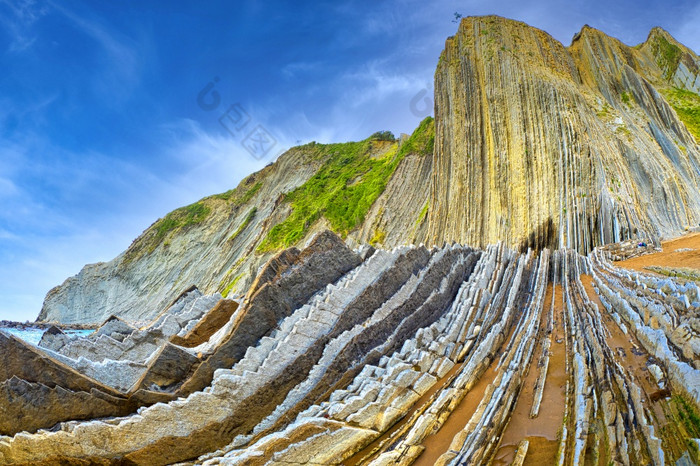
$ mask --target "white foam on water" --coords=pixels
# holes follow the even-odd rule
[[[32,328],[22,329],[0,327],[0,329],[25,341],[34,345],[38,345],[39,342],[45,331],[45,329]],[[63,330],[70,336],[85,337],[95,330]]]

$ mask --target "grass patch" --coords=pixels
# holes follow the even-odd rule
[[[306,234],[311,226],[322,217],[328,220],[332,230],[344,237],[361,224],[370,208],[386,187],[389,180],[403,158],[410,153],[424,154],[432,153],[434,142],[434,120],[428,116],[419,126],[399,150],[397,143],[393,143],[389,151],[379,158],[371,157],[372,145],[377,143],[371,137],[363,141],[328,145],[315,145],[314,150],[325,152],[328,156],[326,161],[315,175],[302,185],[285,195],[284,201],[291,204],[292,211],[286,219],[273,227],[258,248],[258,252],[271,251],[290,246],[301,240]]]
[[[700,271],[691,268],[683,267],[673,267],[651,266],[645,266],[644,269],[667,276],[672,277],[680,278],[686,280],[690,280],[700,282]]]
[[[373,236],[370,240],[370,245],[375,246],[379,245],[383,243],[386,237],[386,233],[384,230],[377,228]]]
[[[171,240],[177,231],[203,222],[211,213],[213,209],[219,209],[223,206],[220,201],[224,201],[235,209],[247,204],[262,187],[262,182],[255,182],[259,174],[255,173],[243,180],[238,187],[223,193],[207,197],[191,205],[177,209],[169,213],[163,218],[157,221],[132,243],[127,252],[122,263],[125,266],[147,254],[151,253],[161,244],[166,247],[170,246]]]
[[[629,106],[631,102],[631,97],[629,93],[627,92],[622,92],[621,97],[621,99],[624,104]]]
[[[208,217],[211,212],[211,207],[204,202],[201,201],[175,210],[169,213],[163,218],[157,221],[132,243],[124,258],[123,265],[126,265],[147,253],[150,254],[161,244],[167,247],[171,244],[166,238],[174,232],[202,222]]]
[[[429,206],[429,200],[427,200],[420,212],[415,224],[416,227],[420,225],[424,221],[427,216],[427,214]]]
[[[224,298],[227,298],[236,285],[241,279],[244,275],[244,273],[240,273],[242,274],[237,275],[221,293]]]
[[[611,115],[612,107],[606,102],[604,102],[602,106],[597,112],[598,117],[607,119],[611,117]]]
[[[434,120],[431,116],[422,121],[417,129],[413,133],[409,139],[402,145],[400,151],[405,154],[410,153],[414,153],[422,155],[433,155],[435,133]]]
[[[623,136],[627,138],[630,142],[632,139],[632,135],[628,128],[626,126],[622,125],[623,126],[620,126],[615,129],[615,133],[619,136]]]
[[[700,436],[700,417],[693,407],[684,397],[676,395],[673,398],[680,418],[689,436],[696,438]]]
[[[262,186],[262,182],[258,182],[248,189],[246,190],[242,190],[238,187],[223,193],[212,196],[210,198],[220,199],[232,203],[236,207],[242,206],[251,200],[253,196],[257,193]]]
[[[677,69],[681,59],[682,55],[681,49],[661,35],[657,35],[652,45],[652,49],[655,54],[657,63],[664,72],[665,79],[669,80],[673,75]]]
[[[247,227],[252,221],[255,217],[257,213],[257,208],[253,207],[249,212],[246,217],[242,223],[234,233],[229,237],[229,241],[234,241]]]
[[[192,225],[200,223],[205,220],[211,211],[210,207],[198,202],[188,206],[180,208],[166,215],[166,217],[155,223],[156,236],[155,237],[158,243],[162,241],[168,233],[176,229],[183,228]]]
[[[700,95],[690,91],[678,88],[671,88],[660,90],[668,103],[673,107],[681,121],[682,121],[698,143],[700,143]]]
[[[234,199],[233,204],[238,207],[245,204],[249,202],[253,196],[257,193],[262,186],[262,182],[258,182],[252,187],[244,193],[244,195],[239,198]]]

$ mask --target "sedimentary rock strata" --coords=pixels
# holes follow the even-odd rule
[[[659,238],[700,227],[700,154],[697,113],[700,102],[700,57],[656,27],[645,42],[634,48],[585,25],[567,48],[545,32],[516,21],[490,16],[463,19],[455,35],[447,40],[435,73],[435,119],[425,119],[411,137],[392,141],[371,138],[357,143],[323,145],[314,143],[290,149],[273,164],[245,179],[236,189],[174,211],[144,232],[123,254],[108,263],[90,265],[47,295],[39,320],[100,323],[114,313],[129,320],[150,321],[188,286],[195,285],[206,294],[222,293],[228,297],[240,296],[249,288],[260,266],[280,250],[269,247],[271,235],[286,236],[283,246],[303,246],[314,234],[331,227],[354,247],[369,243],[386,248],[407,244],[456,242],[481,247],[500,241],[517,250],[570,247],[585,255],[596,246],[644,237],[653,245]],[[370,162],[378,160],[383,164],[368,185],[382,187],[371,195],[355,195],[368,173]],[[331,189],[352,208],[312,202]],[[309,216],[287,224],[302,210]],[[347,173],[348,160],[357,171]]]
[[[204,296],[196,289],[188,290],[149,325],[138,329],[115,317],[110,318],[87,338],[70,339],[58,329],[47,331],[38,348],[0,332],[0,347],[6,358],[0,370],[0,384],[6,396],[0,399],[0,412],[8,413],[0,427],[0,433],[5,434],[49,428],[60,421],[93,417],[115,416],[133,412],[141,406],[174,399],[205,387],[211,382],[214,370],[231,364],[241,358],[246,349],[270,331],[282,316],[302,304],[321,287],[344,274],[361,262],[360,256],[351,251],[333,234],[325,233],[317,236],[304,251],[288,250],[270,260],[253,287],[244,307],[237,314],[238,302],[224,299],[219,295]]]
[[[660,253],[679,262],[632,271],[618,266],[661,251],[661,237],[696,228],[700,219],[700,149],[684,112],[671,97],[699,91],[700,59],[659,28],[634,49],[587,26],[566,46],[526,24],[496,17],[464,18],[455,36],[448,39],[436,73],[436,116],[423,121],[413,135],[396,140],[380,135],[358,143],[298,146],[231,191],[177,210],[155,223],[113,262],[89,266],[48,294],[40,319],[48,321],[101,323],[88,338],[71,338],[56,327],[46,332],[37,348],[0,332],[0,464],[370,464],[374,465],[539,464],[690,464],[700,462],[700,295],[694,260],[680,260],[694,248]]]
[[[71,341],[58,350],[30,348],[0,334],[5,348],[21,359],[30,351],[42,365],[43,380],[31,380],[17,365],[4,368],[3,413],[21,413],[17,395],[33,385],[33,399],[48,400],[31,412],[36,420],[44,414],[57,426],[28,424],[19,435],[3,426],[6,437],[0,437],[1,464],[52,464],[59,462],[166,464],[185,462],[204,464],[482,464],[497,458],[526,458],[538,454],[549,464],[579,464],[588,461],[622,464],[662,464],[696,452],[688,446],[699,433],[691,420],[700,409],[700,297],[697,283],[615,268],[609,250],[597,249],[585,257],[572,250],[519,253],[501,244],[480,250],[456,244],[440,247],[406,246],[359,255],[329,233],[323,233],[305,251],[287,250],[269,261],[248,294],[226,321],[199,346],[177,346],[212,313],[221,311],[223,300],[190,292],[152,324],[119,340],[110,338],[110,328],[121,337],[125,328],[112,319],[88,339]],[[89,375],[73,378],[78,359],[96,364],[121,361],[128,353],[143,375],[127,390],[103,385]],[[162,340],[157,352],[141,361],[131,342],[139,332],[152,334],[148,344]],[[107,409],[87,404],[85,412],[54,414],[73,400],[99,400]],[[131,412],[118,412],[101,390],[120,399]],[[167,327],[170,337],[160,337]]]
[[[669,85],[659,64],[663,52],[653,45],[669,35],[657,29],[640,48],[632,48],[586,25],[567,48],[546,33],[519,22],[497,17],[482,17],[463,20],[456,35],[448,38],[437,68],[435,84],[436,138],[428,242],[451,240],[482,246],[500,240],[517,247],[569,247],[585,253],[596,246],[639,237],[651,238],[674,233],[700,223],[700,147],[659,92]],[[698,64],[696,55],[684,47],[674,44],[687,63]],[[688,78],[672,78],[675,86],[687,82]]]

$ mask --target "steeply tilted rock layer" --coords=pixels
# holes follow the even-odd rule
[[[700,147],[659,92],[671,83],[697,91],[698,57],[656,28],[642,47],[632,48],[586,25],[567,49],[546,33],[519,22],[497,17],[465,18],[455,36],[448,39],[438,65],[435,83],[436,138],[428,241],[455,240],[480,246],[502,240],[515,247],[569,247],[585,253],[595,246],[633,237],[655,237],[677,233],[700,222]],[[665,50],[660,41],[675,49],[677,57],[673,63],[663,63]]]
[[[697,284],[619,269],[608,261],[609,251],[597,249],[585,257],[571,250],[518,253],[502,244],[481,250],[455,244],[443,247],[403,246],[388,250],[352,251],[327,231],[304,250],[286,250],[269,261],[244,300],[216,329],[210,326],[228,300],[191,291],[146,328],[130,330],[111,319],[89,338],[70,341],[57,350],[32,348],[0,333],[0,344],[8,364],[0,371],[0,412],[13,415],[0,417],[0,464],[171,464],[185,461],[204,465],[285,464],[482,464],[535,454],[543,464],[663,464],[694,453],[692,439],[700,433],[700,291]],[[210,336],[194,347],[176,345],[202,322],[209,322]]]
[[[192,205],[176,210],[153,224],[122,254],[110,262],[90,265],[48,293],[38,319],[66,323],[100,323],[114,313],[130,321],[147,322],[185,290],[193,285],[207,293],[219,292],[227,296],[242,295],[250,285],[260,266],[281,249],[290,245],[302,246],[316,233],[333,226],[324,213],[333,209],[333,219],[345,229],[348,242],[395,245],[419,242],[427,227],[426,221],[432,157],[433,121],[429,117],[408,141],[386,141],[370,138],[362,142],[324,145],[313,143],[291,149],[271,165],[243,180],[236,189],[204,199]],[[342,210],[344,205],[360,206],[355,209]],[[322,202],[315,199],[320,193],[326,195]],[[275,241],[268,241],[274,233]]]
[[[48,294],[39,319],[51,321],[100,323],[114,313],[133,321],[148,321],[192,284],[206,293],[243,294],[264,262],[285,246],[302,245],[315,233],[329,227],[353,245],[370,243],[385,247],[414,243],[437,244],[454,241],[481,247],[501,240],[513,248],[570,247],[584,253],[601,244],[639,237],[654,239],[680,232],[700,222],[700,76],[700,58],[661,29],[654,29],[645,43],[632,48],[590,27],[584,27],[567,49],[546,33],[519,22],[497,17],[464,18],[455,36],[448,39],[438,64],[435,82],[435,120],[426,119],[410,138],[393,141],[380,133],[362,142],[324,145],[313,143],[291,149],[270,166],[246,178],[236,189],[177,210],[155,223],[124,253],[109,263],[90,265]]]
[[[52,327],[36,348],[0,331],[0,464],[204,464],[255,465],[310,464],[432,465],[485,464],[691,464],[700,462],[700,293],[693,269],[656,268],[674,277],[623,269],[610,261],[657,252],[660,238],[696,228],[700,219],[700,59],[662,30],[654,29],[645,43],[633,48],[586,26],[567,48],[539,29],[498,17],[464,18],[456,35],[448,39],[436,72],[436,117],[425,119],[411,137],[396,140],[380,132],[361,142],[296,147],[231,191],[176,210],[154,224],[113,262],[89,266],[48,294],[40,319],[103,324],[88,338],[73,338]],[[689,255],[683,265],[697,264],[693,247],[672,253]]]

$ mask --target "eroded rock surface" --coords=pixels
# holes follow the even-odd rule
[[[698,92],[698,57],[660,29],[654,29],[645,43],[633,48],[585,26],[568,49],[545,33],[518,22],[496,17],[464,18],[456,35],[448,39],[436,72],[436,118],[425,120],[411,138],[396,141],[368,140],[352,145],[309,145],[293,149],[234,190],[172,213],[169,232],[158,222],[112,263],[92,265],[48,294],[41,319],[104,323],[88,338],[72,339],[52,328],[36,348],[0,332],[0,464],[231,464],[250,465],[329,464],[416,465],[497,464],[687,464],[698,459],[700,416],[700,291],[693,272],[659,268],[669,276],[623,269],[611,262],[657,251],[660,237],[696,228],[700,219],[700,147],[665,96],[672,86]],[[325,229],[333,223],[320,209],[298,224],[285,223],[294,213],[293,193],[312,179],[316,195],[332,183],[313,178],[369,159],[381,161],[385,184],[354,227],[339,228],[345,240]],[[293,247],[265,249],[272,231]],[[340,190],[347,195],[370,171],[349,178]]]
[[[245,179],[236,189],[176,210],[144,232],[122,255],[107,263],[90,265],[47,295],[39,320],[100,323],[113,314],[131,321],[149,322],[188,286],[195,285],[205,294],[221,293],[227,297],[241,296],[250,286],[260,267],[282,248],[268,249],[270,236],[285,236],[284,246],[302,246],[317,233],[331,227],[353,247],[369,243],[386,248],[406,244],[456,242],[481,247],[500,241],[515,249],[571,247],[584,255],[598,245],[642,238],[655,245],[659,238],[700,227],[700,135],[691,133],[684,122],[698,113],[683,102],[700,99],[700,58],[657,27],[643,44],[633,48],[586,25],[567,48],[544,32],[519,22],[493,16],[464,18],[456,34],[447,40],[435,74],[435,119],[425,119],[411,137],[393,141],[369,139],[358,143],[320,145],[313,143],[291,149],[271,165]],[[313,197],[331,186],[350,159],[359,166],[377,158],[387,163],[373,183],[382,187],[376,195],[350,201],[357,211],[340,222],[322,206],[311,206],[308,218],[285,224],[296,212],[294,192]],[[359,170],[339,187],[348,191],[365,177],[366,169]],[[341,153],[354,154],[347,159],[338,158]]]
[[[437,68],[435,81],[436,137],[428,242],[455,241],[481,246],[501,240],[515,247],[569,247],[585,254],[595,246],[638,237],[656,237],[677,233],[700,222],[700,147],[658,91],[670,85],[658,64],[664,52],[652,45],[669,34],[656,30],[641,47],[633,48],[586,25],[567,48],[544,32],[517,21],[491,16],[464,19],[455,36],[448,38]],[[686,48],[675,44],[682,59],[697,71],[697,56]],[[672,83],[684,86],[693,79],[673,76]],[[682,73],[676,62],[674,72]]]
[[[33,348],[0,334],[3,350],[31,363],[23,368],[10,364],[3,369],[4,413],[40,419],[43,411],[52,422],[64,421],[49,431],[27,422],[26,433],[0,438],[1,464],[53,464],[60,462],[167,464],[189,461],[198,464],[484,464],[497,458],[525,462],[529,454],[544,455],[547,464],[579,464],[592,461],[619,464],[662,464],[695,453],[687,447],[697,433],[691,420],[700,409],[700,298],[697,284],[618,268],[610,263],[611,251],[598,248],[585,257],[572,250],[518,253],[502,244],[478,250],[456,244],[437,248],[408,246],[376,251],[363,260],[330,233],[323,233],[305,251],[289,250],[270,260],[242,303],[207,341],[193,348],[173,344],[224,303],[191,291],[150,326],[107,344],[111,331],[121,335],[124,328],[111,320],[82,343],[73,342],[56,351]],[[141,332],[161,335],[166,327],[170,333],[156,352],[143,361],[143,376],[128,390],[105,386],[65,365],[63,353],[90,352],[99,347],[116,362],[125,354],[139,354],[123,347]],[[539,446],[536,432],[552,421],[558,434]],[[31,392],[27,400],[44,400],[28,410],[17,398]],[[58,406],[85,405],[83,412],[61,413]],[[109,394],[122,402],[131,413],[118,412]],[[530,426],[514,435],[509,425]],[[36,369],[43,374],[40,381],[28,377]],[[1,425],[7,435],[19,430]],[[559,372],[566,383],[552,381]],[[175,333],[169,321],[181,322]]]

